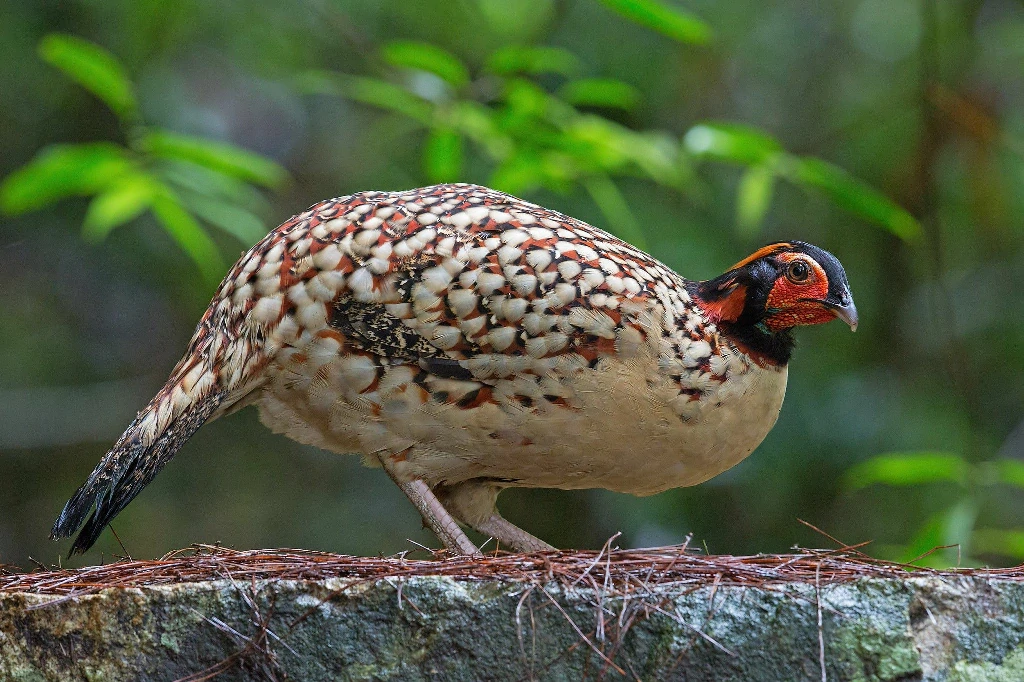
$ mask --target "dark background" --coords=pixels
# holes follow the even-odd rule
[[[768,241],[795,237],[836,253],[846,267],[862,319],[856,335],[839,323],[799,330],[786,403],[776,427],[750,459],[706,484],[642,499],[600,491],[508,491],[500,503],[508,518],[559,547],[597,547],[618,530],[621,547],[692,541],[716,553],[784,552],[794,545],[832,546],[797,520],[802,518],[849,543],[873,540],[865,552],[906,560],[935,545],[960,544],[925,559],[933,563],[1016,563],[1024,556],[1021,462],[1024,448],[1024,4],[1011,1],[664,2],[701,20],[711,38],[672,36],[595,0],[408,0],[392,3],[353,0],[76,2],[5,2],[0,12],[0,176],[8,176],[49,144],[131,140],[132,127],[36,52],[43,35],[61,31],[98,43],[124,63],[146,124],[244,147],[282,164],[290,178],[234,199],[270,227],[319,200],[366,189],[399,190],[449,178],[498,186],[638,241],[686,277],[708,279]],[[59,508],[160,385],[179,357],[215,286],[207,272],[231,262],[252,243],[202,220],[221,258],[198,264],[149,211],[96,241],[81,236],[89,199],[73,198],[29,210],[11,209],[0,224],[0,564],[55,563],[64,547],[46,539]],[[299,547],[357,554],[388,554],[413,547],[407,539],[437,546],[403,496],[379,470],[271,435],[250,409],[204,427],[168,467],[112,525],[133,557],[153,557],[197,541],[238,547]],[[321,87],[313,70],[377,78],[432,104],[435,118],[428,125],[362,96]],[[755,139],[749,153],[703,155],[692,129],[705,120],[745,124],[779,141],[789,155],[767,163]],[[574,67],[505,80],[488,75],[489,58],[506,46],[551,46],[577,58]],[[818,186],[783,163],[809,157],[824,158],[915,216],[918,239],[898,237],[901,216],[852,186]],[[473,136],[441,116],[461,100],[478,103],[491,122]],[[445,49],[465,65],[469,80],[455,86],[431,73],[430,46]],[[574,102],[574,113],[530,110],[539,97],[509,95],[515,82]],[[615,79],[633,87],[604,86],[610,107],[564,87],[581,78]],[[615,130],[625,149],[609,150],[565,137],[593,124],[602,145]],[[109,532],[83,560],[94,563],[123,552]],[[394,40],[418,41],[409,58],[386,47]],[[651,148],[630,143],[629,131],[644,131]]]

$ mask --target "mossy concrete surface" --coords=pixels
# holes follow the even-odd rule
[[[218,581],[135,588],[113,588],[75,599],[24,593],[0,593],[0,679],[24,682],[51,680],[169,680],[218,673],[218,679],[365,680],[561,680],[594,679],[783,681],[822,679],[822,665],[829,680],[872,681],[925,680],[967,682],[1024,680],[1024,583],[976,577],[924,577],[862,580],[821,586],[799,583],[764,588],[712,586],[697,589],[665,585],[636,590],[627,598],[585,588],[426,576],[400,580]]]

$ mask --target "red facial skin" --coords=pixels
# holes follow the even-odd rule
[[[829,285],[827,276],[823,269],[814,259],[799,253],[782,253],[775,256],[781,265],[783,273],[776,281],[767,299],[767,309],[779,311],[765,318],[764,324],[774,332],[801,325],[810,325],[826,323],[836,318],[834,311],[818,302],[827,298]],[[788,275],[791,264],[797,260],[803,261],[808,266],[808,277],[802,281],[795,281]]]

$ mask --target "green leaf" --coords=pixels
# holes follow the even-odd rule
[[[470,81],[470,75],[468,69],[457,57],[443,49],[432,44],[418,41],[394,41],[385,45],[382,50],[384,60],[394,66],[416,69],[435,74],[456,88],[464,87]]]
[[[212,198],[203,194],[190,193],[182,195],[185,205],[206,222],[215,226],[234,237],[247,246],[251,246],[265,237],[269,230],[260,218],[249,211],[222,200]]]
[[[431,125],[434,107],[431,102],[419,97],[396,85],[376,78],[353,76],[325,71],[309,71],[300,75],[296,80],[296,86],[301,90],[308,93],[327,94],[344,97],[348,99],[398,113],[427,125]]]
[[[116,114],[123,119],[133,120],[137,117],[138,107],[132,84],[120,62],[105,49],[89,41],[68,34],[50,33],[41,40],[38,50],[41,58],[61,71],[102,100]]]
[[[972,554],[972,536],[978,513],[978,505],[972,498],[966,498],[961,500],[947,511],[945,519],[945,534],[944,543],[948,545],[958,545],[961,561]]]
[[[994,554],[1018,558],[1024,558],[1024,531],[1018,530],[984,529],[978,529],[974,531],[972,538],[974,551],[977,554]]]
[[[158,194],[153,199],[152,208],[155,216],[169,234],[188,254],[197,265],[207,281],[214,284],[221,280],[226,270],[225,265],[212,239],[183,205],[177,196],[169,190]]]
[[[520,149],[508,156],[496,167],[489,180],[488,185],[496,189],[513,194],[523,194],[545,183],[545,174],[544,162],[534,150],[526,149]]]
[[[197,164],[214,171],[268,187],[275,187],[283,183],[288,177],[287,171],[277,163],[260,155],[231,144],[157,129],[148,132],[139,142],[139,149],[157,157],[186,161]]]
[[[912,240],[920,237],[922,233],[921,225],[904,209],[867,183],[855,178],[844,170],[830,163],[814,158],[803,158],[795,161],[795,168],[791,178],[794,182],[822,190],[832,198],[837,204],[858,215],[881,225],[903,240]]]
[[[461,14],[471,9],[485,21],[489,29],[482,38],[495,42],[502,42],[512,44],[519,44],[531,42],[555,22],[557,0],[460,0],[457,6]]]
[[[563,100],[575,106],[606,107],[630,110],[636,107],[640,100],[640,92],[630,84],[615,79],[599,78],[589,78],[572,81],[559,88],[558,94]]]
[[[931,551],[945,544],[945,532],[947,511],[942,511],[931,516],[917,531],[907,544],[897,556],[896,559],[903,562],[909,562],[913,561],[915,565],[947,567],[950,562],[945,557],[943,552]]]
[[[564,134],[559,141],[559,146],[573,154],[582,166],[592,171],[614,172],[619,170],[633,158],[634,146],[637,135],[632,131],[600,116],[587,115],[578,117],[565,129]]]
[[[132,163],[125,149],[114,144],[101,142],[81,144],[51,146],[39,152],[34,159],[5,178],[0,186],[0,209],[9,214],[18,214],[37,209],[62,198],[89,195],[99,191],[132,168]]]
[[[637,221],[620,190],[609,178],[602,176],[585,179],[584,186],[608,222],[607,230],[642,250],[647,250],[646,239]]]
[[[635,133],[631,146],[631,155],[635,164],[651,179],[660,184],[680,190],[686,190],[694,181],[693,170],[689,163],[689,157],[680,153],[678,142],[670,134],[655,132]]]
[[[513,150],[514,142],[498,128],[495,111],[478,102],[466,100],[454,103],[448,110],[447,119],[451,125],[458,130],[469,139],[482,146],[487,153],[492,159],[499,160],[505,159]]]
[[[1013,459],[1000,459],[990,463],[995,469],[996,477],[999,482],[1021,488],[1024,488],[1024,462]]]
[[[487,70],[498,75],[528,74],[533,75],[548,73],[570,76],[580,72],[581,67],[579,59],[572,53],[561,48],[537,46],[507,46],[497,50],[488,57],[486,64]]]
[[[902,452],[877,455],[848,469],[844,476],[844,486],[849,490],[855,490],[877,483],[896,486],[917,485],[944,482],[951,482],[963,485],[967,482],[970,475],[970,466],[963,458],[956,454],[944,452]]]
[[[107,236],[111,230],[135,218],[149,207],[159,188],[159,184],[151,177],[143,173],[135,173],[123,177],[117,180],[107,189],[96,196],[89,205],[83,224],[83,236],[87,241],[98,242]]]
[[[575,186],[579,181],[579,170],[573,159],[566,154],[553,150],[541,152],[540,157],[541,182],[544,187],[553,191],[565,194],[573,190]]]
[[[457,181],[461,179],[463,160],[463,145],[461,135],[454,129],[439,127],[430,131],[423,154],[425,172],[430,182],[439,183]]]
[[[750,165],[763,165],[772,168],[777,176],[782,176],[793,183],[822,191],[841,207],[882,226],[901,238],[909,240],[920,236],[921,228],[918,222],[905,210],[877,190],[838,167],[816,158],[803,158],[786,154],[776,140],[754,128],[718,123],[704,123],[694,127],[684,135],[684,147],[696,156]]]
[[[737,225],[742,234],[751,236],[756,234],[770,206],[774,189],[775,175],[770,167],[763,165],[756,165],[747,169],[741,177],[737,192]]]
[[[710,41],[713,35],[710,26],[696,17],[680,9],[660,0],[599,0],[606,6],[630,20],[660,33],[680,42],[695,44],[704,44]]]
[[[917,565],[941,568],[964,564],[969,559],[972,548],[973,527],[977,517],[978,508],[976,502],[968,497],[961,500],[949,508],[930,517],[910,542],[901,557],[901,561],[912,562]],[[935,551],[939,546],[944,549]]]
[[[241,180],[190,162],[167,159],[154,166],[155,172],[168,182],[178,187],[213,199],[263,210],[268,204],[264,195],[253,186]]]
[[[545,90],[535,83],[525,79],[512,79],[506,85],[504,96],[509,115],[514,119],[543,118],[548,112],[552,98]]]
[[[683,138],[685,148],[694,155],[749,165],[760,164],[769,164],[782,150],[781,145],[773,138],[754,128],[742,125],[718,123],[702,123],[691,128]]]

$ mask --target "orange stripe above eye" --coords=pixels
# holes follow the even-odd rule
[[[766,256],[771,255],[781,250],[792,248],[792,243],[780,242],[767,245],[763,247],[744,259],[732,266],[729,270],[734,270],[745,266],[754,261]]]

